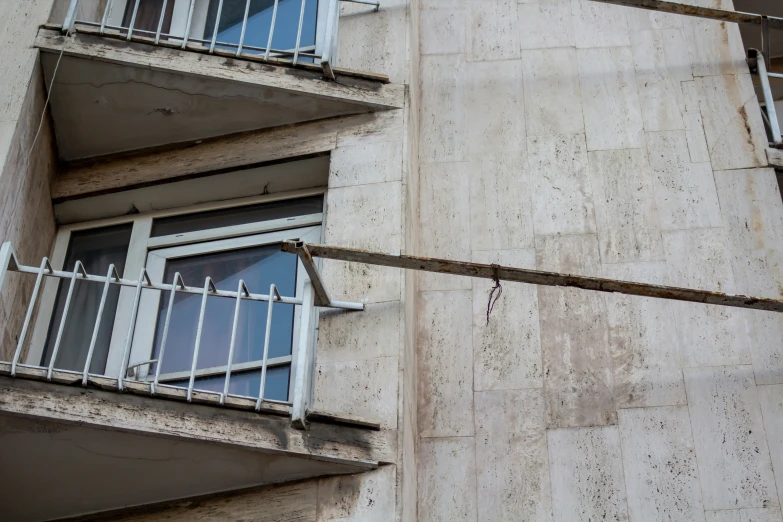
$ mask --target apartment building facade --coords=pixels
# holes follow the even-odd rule
[[[766,133],[761,85],[737,24],[581,0],[40,0],[0,2],[0,108],[0,516],[3,520],[504,521],[630,520],[783,521],[783,318],[780,313],[421,271],[357,262],[359,254],[323,259],[311,245],[478,263],[778,299],[783,295],[783,202],[775,171],[783,160]],[[697,0],[698,6],[741,11],[740,0]]]

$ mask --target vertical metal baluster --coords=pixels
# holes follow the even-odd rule
[[[128,30],[127,40],[130,41],[132,36],[133,29],[135,22],[140,1],[141,0],[135,0],[134,9],[132,15],[132,16]]]
[[[294,55],[293,64],[296,65],[298,61],[299,50],[303,25],[303,21],[305,9],[306,0],[302,0],[301,5],[299,21],[296,43]]]
[[[277,299],[281,298],[279,292],[273,283],[270,287],[266,328],[262,365],[262,369],[259,396],[257,400],[255,409],[259,412],[264,398],[268,356],[272,323],[272,316],[273,302]]]
[[[147,284],[151,286],[152,284],[148,274],[146,268],[142,268],[140,272],[136,288],[136,292],[134,300],[134,304],[132,309],[129,327],[126,337],[120,372],[118,376],[118,390],[124,390],[124,381],[129,362],[131,346],[137,318],[139,305],[144,282],[146,280]]]
[[[215,286],[211,278],[207,277],[205,281],[199,318],[197,329],[194,351],[191,370],[187,392],[187,401],[191,402],[195,378],[195,373],[197,366],[202,331],[206,305],[210,289],[215,292],[217,291]]]
[[[223,4],[223,0],[219,0],[219,2],[215,21],[215,25],[211,42],[209,50],[209,53],[213,53],[215,47],[219,24],[222,11]]]
[[[162,30],[162,26],[164,22],[166,9],[168,0],[164,0],[161,11],[159,22],[156,33],[155,40],[155,44],[159,44],[160,37]]]
[[[240,280],[238,285],[231,337],[230,346],[228,356],[227,367],[223,393],[220,398],[220,404],[224,404],[225,398],[228,394],[230,381],[231,369],[233,362],[233,356],[235,347],[236,337],[241,300],[243,291],[249,297],[249,291],[244,281]]]
[[[191,28],[192,18],[194,8],[195,0],[191,0],[189,8],[189,11],[186,26],[183,42],[181,48],[185,50],[187,43],[189,37],[189,33]]]
[[[151,389],[151,394],[155,394],[158,384],[167,340],[168,336],[171,317],[174,305],[175,296],[178,282],[183,289],[185,288],[185,284],[179,272],[176,272],[173,279],[171,292],[163,331],[160,351],[157,358],[155,377]]]
[[[81,261],[77,260],[71,277],[71,281],[62,314],[61,320],[47,373],[47,380],[51,380],[54,366],[59,349],[66,322],[74,288],[78,273],[81,272],[86,279],[87,275]]]
[[[78,8],[79,0],[72,0],[66,13],[66,16],[63,25],[62,32],[69,34],[72,32],[75,24],[78,13]]]
[[[105,8],[100,28],[100,34],[104,34],[105,30],[105,26],[106,26],[113,1],[114,0],[108,0]]]
[[[269,58],[270,52],[272,45],[273,38],[276,21],[276,18],[279,0],[275,0],[274,3],[273,12],[270,26],[270,30],[267,45],[265,52],[264,58],[265,60]]]
[[[99,306],[91,340],[88,351],[87,357],[83,371],[82,384],[86,386],[88,379],[88,374],[96,343],[100,327],[102,317],[106,302],[111,280],[113,274],[116,281],[119,281],[120,278],[115,268],[114,264],[110,264],[107,274]]]
[[[42,283],[44,273],[48,268],[49,274],[53,271],[48,259],[44,256],[37,277],[23,325],[14,355],[11,370],[11,375],[15,376],[16,369],[23,347],[32,317],[34,311],[35,305]]]
[[[241,55],[242,48],[244,41],[249,11],[250,4],[250,0],[246,0],[245,10],[241,32],[240,39],[237,50],[236,57]]]

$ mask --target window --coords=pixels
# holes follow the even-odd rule
[[[281,252],[279,244],[286,240],[320,241],[324,197],[314,188],[300,197],[260,196],[233,207],[226,203],[112,219],[115,223],[67,225],[59,232],[52,265],[71,271],[79,259],[88,273],[104,275],[113,263],[122,278],[135,280],[143,266],[153,283],[174,283],[176,273],[187,286],[203,287],[208,276],[218,290],[237,291],[241,279],[251,293],[268,294],[273,283],[282,296],[301,297],[307,276],[295,255]],[[210,295],[206,300],[195,373],[195,389],[221,393],[230,367],[230,395],[258,398],[266,333],[267,301],[243,300],[238,314],[233,354],[229,362],[236,299]],[[171,299],[171,291],[148,289],[141,294],[130,357],[134,380],[151,380],[158,374],[159,383],[179,387],[188,387],[195,350],[202,295],[180,292]],[[59,333],[69,282],[65,280],[45,286],[38,323],[34,332],[28,363],[49,365],[56,337],[61,337],[54,368],[82,372],[104,285],[76,281],[63,333]],[[274,303],[264,393],[266,399],[288,402],[295,350],[298,344],[301,307],[285,303]],[[135,289],[111,285],[89,373],[116,376],[121,368],[126,336],[131,320]],[[169,328],[164,342],[164,326],[169,315]]]

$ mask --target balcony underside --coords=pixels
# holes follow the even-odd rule
[[[0,480],[5,486],[0,489],[0,501],[9,520],[43,520],[271,483],[277,483],[327,475],[363,472],[395,459],[394,433],[351,427],[312,423],[309,431],[293,430],[287,417],[236,411],[77,387],[0,377]],[[32,502],[30,491],[40,492]]]
[[[63,52],[51,91],[51,108],[61,160],[68,161],[189,142],[245,131],[276,127],[337,116],[349,115],[402,108],[404,86],[385,83],[376,76],[338,75],[336,81],[326,81],[319,72],[305,68],[279,65],[123,40],[91,34],[89,29],[67,37],[57,30],[41,28],[35,43],[42,50],[42,67],[49,86],[59,57]]]

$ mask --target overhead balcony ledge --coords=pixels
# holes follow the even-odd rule
[[[396,458],[396,432],[312,421],[308,432],[292,429],[288,417],[239,411],[79,387],[0,376],[0,457],[4,462],[2,480],[7,486],[0,495],[0,501],[18,511],[8,515],[15,520],[49,519],[246,487],[330,475],[356,473],[373,469]],[[37,503],[12,502],[31,489],[50,492]],[[78,473],[79,481],[67,480]],[[131,487],[143,483],[145,488]]]
[[[216,49],[210,55],[203,46],[189,46],[185,49],[165,45],[130,41],[105,34],[100,36],[97,29],[77,26],[76,32],[68,36],[49,25],[39,30],[35,44],[42,52],[42,64],[47,86],[52,85],[50,103],[61,160],[71,161],[261,129],[334,117],[398,109],[404,105],[404,85],[389,84],[384,76],[334,69],[336,80],[328,82],[315,64],[288,65],[246,56],[238,59],[233,52]],[[61,52],[62,56],[53,84],[52,77]]]

